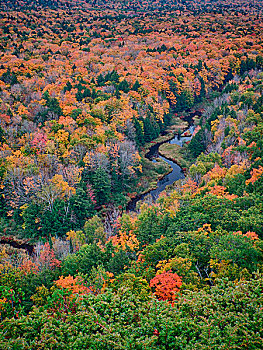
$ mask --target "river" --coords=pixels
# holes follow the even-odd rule
[[[184,173],[182,169],[179,165],[172,161],[164,157],[159,154],[159,148],[161,144],[154,144],[149,150],[145,157],[154,162],[156,162],[158,158],[168,163],[172,170],[169,174],[165,175],[162,179],[158,181],[156,188],[144,194],[137,196],[130,201],[127,206],[127,211],[135,211],[137,202],[144,199],[145,197],[150,195],[154,203],[157,200],[161,192],[164,191],[167,186],[172,184],[176,181],[185,177]],[[193,116],[197,114],[196,112],[190,114],[186,119],[189,123],[189,128],[182,133],[182,137],[176,134],[172,139],[165,142],[172,144],[176,144],[182,147],[184,143],[191,140],[195,127],[193,124]],[[188,136],[183,136],[185,134]]]

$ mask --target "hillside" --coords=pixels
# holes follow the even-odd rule
[[[259,349],[263,348],[262,320],[263,252],[263,29],[261,1],[218,2],[129,1],[10,1],[0,4],[0,224],[0,349]],[[179,164],[178,177],[158,191],[169,179],[170,165],[167,159]],[[157,200],[151,194],[157,186]]]

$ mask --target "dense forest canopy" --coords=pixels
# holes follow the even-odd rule
[[[263,349],[262,291],[263,281],[263,96],[263,28],[261,0],[221,1],[120,1],[82,0],[9,0],[0,3],[0,315],[0,349]],[[181,165],[181,175],[154,200],[148,195],[171,170],[167,159]],[[163,157],[150,157],[153,146]],[[170,142],[176,136],[179,143]]]

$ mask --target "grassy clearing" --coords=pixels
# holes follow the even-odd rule
[[[180,118],[177,117],[173,119],[168,131],[175,134],[176,133],[178,133],[178,131],[182,132],[184,130],[188,128],[188,122],[180,119]]]
[[[185,151],[184,148],[183,148],[176,144],[172,144],[164,143],[166,144],[162,144],[159,148],[159,153],[166,158],[176,163],[183,168],[187,168],[190,166],[190,162],[186,159]]]
[[[157,183],[161,178],[167,174],[172,170],[170,166],[164,161],[158,158],[156,162],[153,162],[144,157],[142,158],[143,174],[140,180],[140,186],[136,190],[137,193],[141,193],[142,194],[157,187]]]

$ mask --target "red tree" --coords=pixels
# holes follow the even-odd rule
[[[176,274],[177,273],[172,273],[171,271],[167,271],[155,276],[150,282],[150,287],[155,289],[155,294],[158,298],[160,300],[166,300],[171,301],[175,300],[176,294],[179,290],[182,284],[182,282],[181,277]]]

